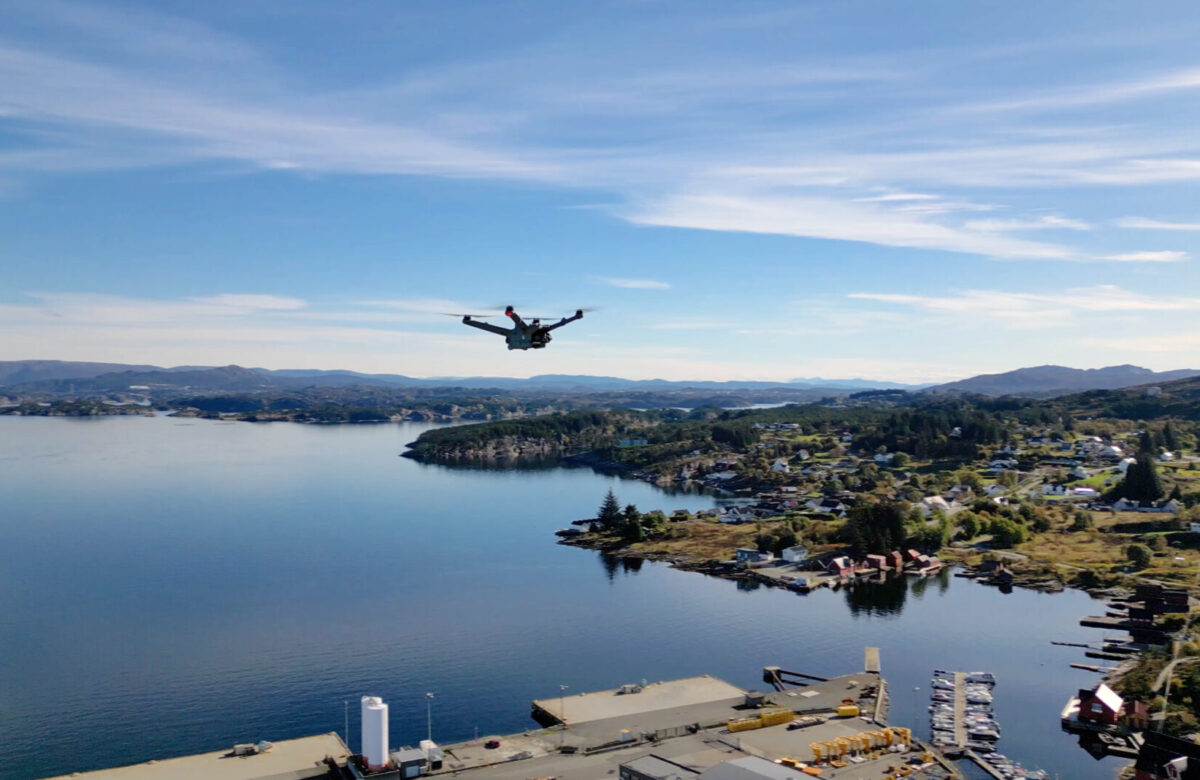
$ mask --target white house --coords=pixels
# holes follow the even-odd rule
[[[1123,475],[1126,473],[1128,468],[1136,462],[1136,459],[1132,458],[1124,458],[1119,463],[1117,467],[1118,472]]]
[[[1065,486],[1061,484],[1042,484],[1042,494],[1049,496],[1061,496],[1066,495],[1067,490]]]
[[[879,453],[874,455],[874,462],[880,465],[890,465],[894,458],[894,453]]]
[[[1172,461],[1176,458],[1173,452],[1165,451],[1160,454],[1159,459],[1162,462],[1168,462]]]
[[[948,513],[950,508],[948,502],[940,496],[932,496],[923,498],[919,506],[922,515],[927,517],[940,510],[944,513]]]
[[[1002,494],[1008,491],[1008,488],[999,484],[991,484],[986,487],[985,491],[986,495],[990,497]]]
[[[801,545],[785,548],[781,554],[782,560],[788,563],[796,564],[805,562],[808,558],[808,552],[805,546]]]
[[[1097,497],[1099,494],[1095,488],[1089,487],[1076,487],[1072,489],[1072,495],[1080,497]]]
[[[785,474],[789,473],[789,467],[787,459],[783,458],[776,458],[770,467],[772,472]]]
[[[1070,472],[1070,476],[1074,479],[1084,479],[1088,478],[1089,474],[1083,466],[1075,466]]]

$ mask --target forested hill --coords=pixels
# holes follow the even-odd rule
[[[762,431],[778,425],[795,425],[808,434],[828,439],[849,435],[858,448],[906,451],[922,458],[972,458],[981,446],[997,445],[1005,440],[1010,422],[1057,423],[1057,409],[1030,404],[999,403],[993,408],[956,400],[915,409],[892,407],[847,407],[813,404],[754,410],[725,410],[587,411],[428,430],[411,444],[406,456],[429,461],[507,460],[528,457],[589,455],[639,468],[656,468],[675,459],[725,451],[744,451],[759,440]]]
[[[1154,385],[1113,390],[1101,390],[1085,392],[1059,398],[1054,400],[1074,416],[1103,417],[1136,420],[1156,420],[1170,417],[1187,420],[1200,420],[1200,376]]]
[[[534,456],[556,456],[571,455],[615,447],[622,438],[645,437],[648,431],[663,422],[662,416],[648,412],[585,411],[553,414],[532,418],[501,421],[434,429],[423,433],[404,455],[415,459],[433,461],[486,460],[506,460]]]

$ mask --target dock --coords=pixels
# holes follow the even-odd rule
[[[997,780],[1007,780],[1007,777],[992,766],[973,750],[967,748],[964,753],[964,757],[972,761],[977,766],[989,775]]]
[[[865,647],[864,670],[869,673],[879,674],[881,670],[879,647]]]
[[[134,765],[58,776],[57,780],[78,776],[90,780],[238,780],[297,780],[335,776],[336,767],[344,767],[351,752],[336,732],[308,737],[272,742],[268,750],[240,755],[229,749],[194,755],[156,760]]]
[[[732,772],[754,771],[757,776],[776,776],[785,769],[833,780],[896,780],[901,766],[906,780],[962,780],[961,771],[938,750],[913,738],[912,729],[871,720],[887,685],[880,673],[865,671],[829,678],[767,666],[763,676],[784,685],[782,689],[764,692],[745,690],[711,676],[621,686],[606,690],[548,697],[533,702],[533,713],[553,726],[511,734],[481,734],[472,740],[436,746],[444,758],[437,766],[421,764],[423,776],[468,774],[489,780],[523,780],[558,777],[564,780],[609,780],[617,776],[667,776],[691,779],[720,765]],[[229,750],[89,773],[96,780],[154,780],[170,778],[228,780],[299,780],[344,778],[350,751],[336,733],[280,742],[244,754]],[[379,777],[397,778],[417,764],[405,764],[403,769],[391,769]],[[864,666],[878,665],[878,651],[866,653]],[[399,754],[421,753],[425,747],[393,752],[393,761]],[[396,742],[416,735],[392,734]]]
[[[719,709],[724,712],[726,702],[743,699],[745,693],[742,689],[710,676],[704,676],[644,685],[625,685],[620,688],[562,697],[553,697],[532,701],[533,716],[536,721],[546,726],[565,724],[571,728],[598,721],[627,718],[661,711],[696,712],[697,716],[704,711]]]
[[[966,706],[966,675],[961,672],[954,672],[954,679],[955,688],[954,697],[954,725],[955,745],[960,750],[966,749],[968,740],[965,716]]]

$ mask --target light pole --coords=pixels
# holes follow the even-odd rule
[[[913,715],[913,722],[915,723],[919,722],[918,713],[919,715],[918,702],[918,693],[920,689],[919,686],[913,686],[913,706],[914,710]]]
[[[428,691],[425,695],[427,704],[427,739],[432,742],[431,710],[431,703],[434,698],[434,694]]]
[[[565,690],[569,687],[564,684],[560,684],[560,718],[561,722],[560,737],[560,748],[562,747],[564,738],[563,733],[567,727],[567,722],[565,714]]]

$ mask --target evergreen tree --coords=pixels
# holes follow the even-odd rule
[[[597,517],[602,527],[607,530],[611,530],[617,527],[622,521],[622,515],[619,503],[612,489],[610,488],[598,512]]]
[[[1136,501],[1156,501],[1166,494],[1153,457],[1148,451],[1143,451],[1138,454],[1135,463],[1129,465],[1124,479],[1118,488],[1120,495],[1128,499]]]
[[[1155,454],[1156,447],[1154,434],[1151,430],[1147,429],[1140,434],[1139,439],[1139,452],[1149,455]]]
[[[1178,436],[1170,421],[1167,421],[1163,428],[1162,435],[1164,446],[1169,450],[1173,452],[1177,452],[1179,448],[1179,441]]]
[[[861,503],[852,509],[846,525],[846,531],[849,541],[862,553],[885,553],[902,547],[906,539],[905,514],[900,503],[892,501],[876,503]]]

